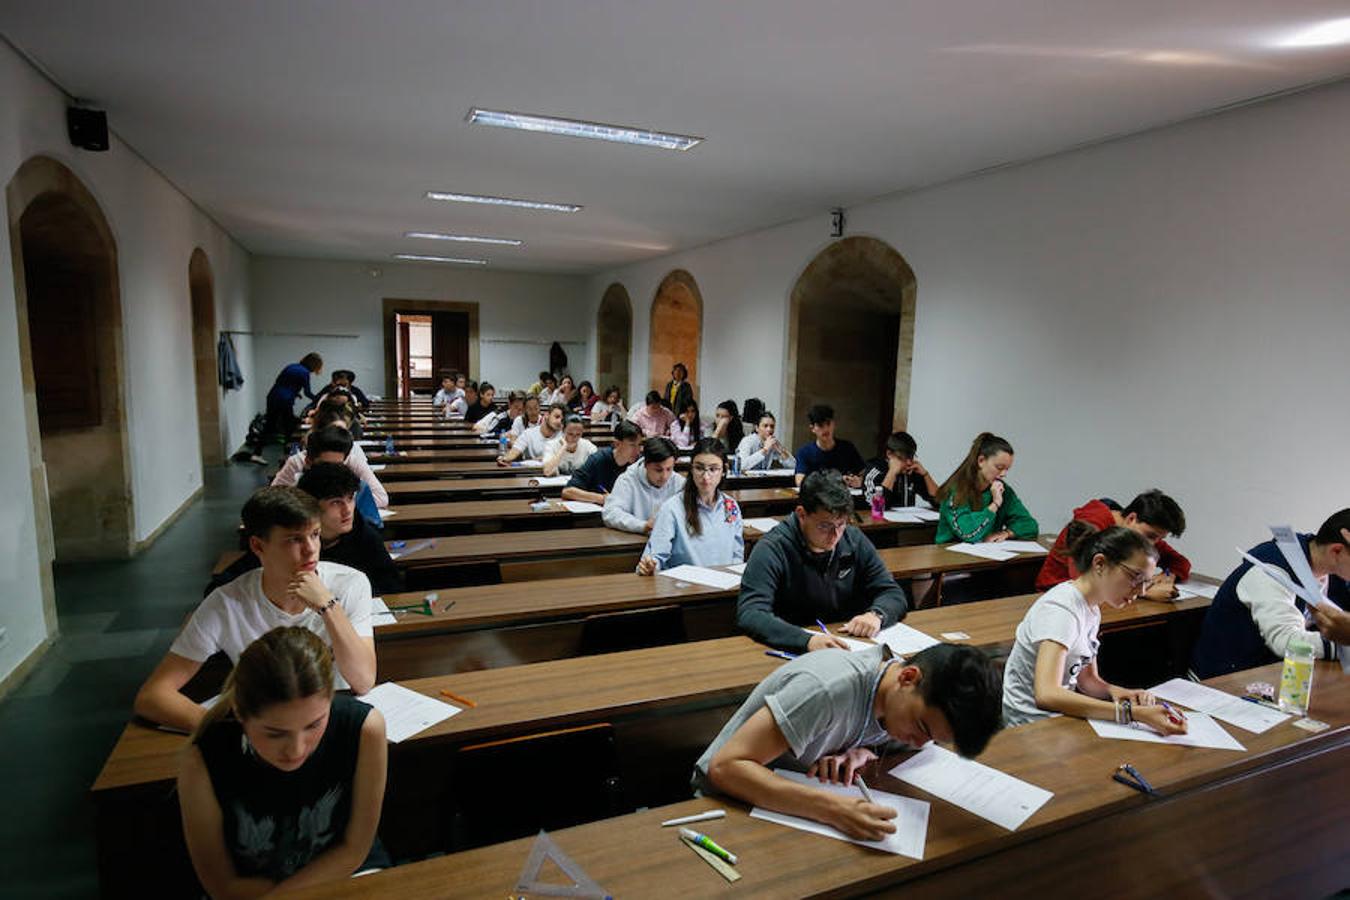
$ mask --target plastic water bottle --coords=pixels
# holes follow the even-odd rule
[[[734,477],[739,477],[741,474],[741,461],[738,454],[733,453],[730,460],[731,476]]]
[[[387,435],[385,441],[384,448],[385,454],[391,456],[395,454],[395,445],[393,435]]]
[[[884,490],[880,487],[874,487],[870,497],[870,502],[871,518],[875,521],[879,521],[884,519],[885,505]]]
[[[1286,647],[1280,683],[1279,706],[1283,711],[1296,715],[1306,715],[1309,707],[1314,667],[1314,650],[1312,644],[1304,640],[1295,638],[1289,641]]]

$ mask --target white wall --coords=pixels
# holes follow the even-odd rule
[[[50,156],[70,168],[93,194],[104,212],[117,243],[123,323],[123,349],[136,539],[146,538],[203,483],[194,405],[188,262],[194,247],[201,246],[212,262],[219,327],[247,327],[247,254],[184,196],[116,138],[105,154],[72,149],[65,134],[66,97],[0,42],[0,177],[6,185],[23,162],[36,155]],[[14,461],[0,468],[0,625],[9,629],[9,644],[0,649],[0,680],[48,636],[43,620],[31,488],[25,430],[21,420],[0,431],[0,459]],[[0,408],[20,414],[23,404],[10,241],[0,240]],[[224,402],[231,439],[241,439],[247,427],[242,394],[235,393]]]
[[[335,367],[354,370],[358,385],[370,394],[384,392],[384,343],[382,320],[383,298],[478,302],[481,371],[470,373],[475,380],[485,378],[499,388],[529,386],[548,365],[549,342],[561,341],[573,372],[587,359],[588,323],[582,291],[584,280],[577,276],[525,274],[461,268],[443,264],[372,264],[256,256],[252,268],[253,323],[260,336],[238,338],[239,345],[250,342],[256,359],[253,401],[261,411],[266,393],[280,369],[313,349],[326,360],[323,376],[313,380],[316,391]],[[266,333],[357,335],[356,339],[270,336]]]
[[[1346,339],[1350,332],[1350,178],[1350,84],[1344,83],[848,210],[848,233],[872,235],[895,246],[917,273],[917,315],[910,422],[926,464],[945,476],[980,429],[1008,436],[1019,452],[1011,480],[1047,530],[1057,529],[1081,500],[1105,494],[1126,501],[1139,489],[1159,485],[1183,503],[1191,526],[1178,544],[1206,573],[1223,574],[1233,565],[1233,548],[1268,537],[1264,525],[1287,520],[1308,531],[1349,502],[1340,467],[1350,436],[1343,400],[1347,388]],[[612,280],[623,283],[634,300],[634,373],[646,373],[649,306],[658,281],[673,267],[688,268],[700,285],[704,301],[703,403],[758,394],[774,409],[782,405],[789,291],[800,272],[829,240],[823,216],[595,276],[587,285],[591,329],[602,292]]]

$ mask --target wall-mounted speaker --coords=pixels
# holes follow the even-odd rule
[[[68,106],[67,113],[68,136],[73,146],[90,151],[100,152],[109,150],[109,140],[106,115],[105,111]]]

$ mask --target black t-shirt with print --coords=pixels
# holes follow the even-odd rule
[[[347,695],[338,693],[333,699],[327,728],[316,750],[296,772],[282,772],[259,758],[243,739],[242,725],[231,717],[212,724],[197,742],[221,810],[224,839],[237,873],[240,877],[263,877],[278,881],[289,877],[343,838],[351,815],[352,791],[362,726],[372,707]]]

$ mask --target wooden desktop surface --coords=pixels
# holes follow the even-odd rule
[[[458,744],[504,738],[533,731],[600,721],[611,721],[694,705],[735,705],[782,660],[765,655],[766,648],[747,637],[739,636],[419,679],[400,683],[437,700],[442,689],[475,701],[477,705],[408,739],[399,746],[439,741]],[[172,779],[185,738],[134,721],[126,727],[92,788],[97,793]],[[1009,644],[1023,616],[1038,594],[911,612],[905,623],[935,637],[945,632],[962,631],[971,637],[960,642],[990,648]],[[1142,601],[1123,610],[1103,609],[1102,633],[1168,617],[1195,604]]]
[[[614,897],[836,897],[878,894],[912,897],[1063,896],[1082,889],[1102,897],[1252,896],[1326,896],[1345,886],[1350,857],[1345,840],[1346,767],[1350,762],[1350,679],[1333,663],[1317,663],[1312,714],[1332,727],[1313,735],[1286,722],[1258,735],[1224,725],[1247,748],[1241,752],[1098,739],[1083,720],[1060,716],[997,734],[979,761],[1046,789],[1055,795],[1013,833],[884,774],[903,754],[874,766],[868,780],[874,787],[931,802],[923,860],[883,853],[749,818],[747,806],[721,797],[702,798],[552,832],[553,841]],[[535,838],[531,837],[397,867],[359,879],[345,879],[295,893],[296,898],[371,897],[428,898],[510,895]],[[662,820],[718,808],[729,811],[725,819],[695,825],[738,856],[741,881],[729,884],[679,842],[675,829],[659,827]],[[1147,798],[1109,778],[1122,759],[1129,759],[1162,794]],[[1249,680],[1279,681],[1279,665],[1213,678],[1207,684],[1237,694]]]

